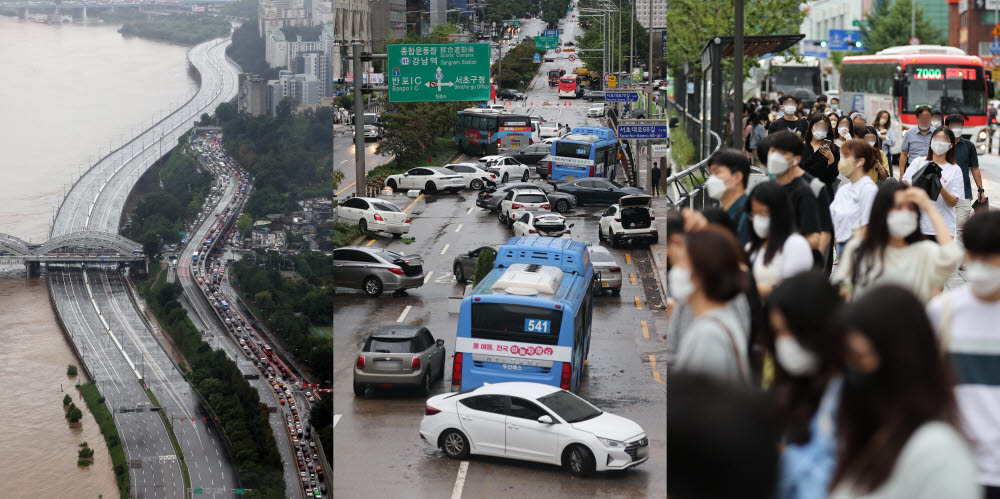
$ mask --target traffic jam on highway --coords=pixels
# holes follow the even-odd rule
[[[269,344],[269,340],[254,325],[256,321],[249,320],[235,303],[237,297],[226,292],[226,272],[233,259],[224,259],[222,241],[227,248],[239,248],[242,235],[237,232],[235,225],[251,185],[250,175],[225,153],[221,143],[221,133],[207,132],[193,142],[202,157],[203,163],[212,167],[220,181],[219,190],[224,190],[227,183],[235,179],[237,192],[228,206],[213,220],[199,219],[198,223],[210,223],[211,227],[203,239],[197,242],[198,246],[190,262],[189,276],[197,281],[199,289],[232,339],[240,348],[262,378],[266,378],[282,410],[289,441],[296,459],[297,472],[305,496],[321,498],[327,495],[327,488],[318,450],[307,421],[310,406],[320,396],[315,385],[303,382],[293,367],[285,363]],[[210,211],[206,206],[202,218]]]
[[[360,226],[369,233],[352,245],[334,248],[334,321],[335,495],[354,496],[375,490],[383,495],[406,492],[418,478],[425,496],[454,496],[464,486],[482,496],[572,497],[612,489],[622,497],[661,497],[665,495],[665,375],[654,359],[665,357],[665,322],[649,310],[663,302],[654,275],[649,245],[659,242],[651,196],[625,182],[619,142],[599,113],[588,113],[575,90],[563,100],[544,78],[549,70],[578,66],[562,56],[545,65],[526,91],[527,102],[460,110],[453,136],[462,154],[441,166],[417,167],[387,178],[379,197],[355,197],[342,188],[336,199],[335,224]],[[383,476],[374,490],[365,468],[371,462],[403,471],[400,477]],[[550,136],[541,138],[542,124],[550,124]]]

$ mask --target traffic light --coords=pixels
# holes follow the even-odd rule
[[[820,42],[820,46],[825,48],[826,46],[827,48],[827,42],[828,41],[824,40]]]
[[[856,41],[854,44],[855,47],[859,49],[862,48],[862,42],[860,41]]]

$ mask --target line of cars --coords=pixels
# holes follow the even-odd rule
[[[221,137],[209,131],[207,146],[210,158],[214,160],[210,165],[226,183],[231,176],[237,179],[239,190],[231,203],[217,219],[200,244],[199,248],[203,258],[192,263],[191,276],[198,279],[199,288],[224,324],[229,333],[239,344],[244,354],[256,368],[262,377],[266,377],[281,406],[287,406],[290,412],[285,421],[289,438],[296,456],[297,468],[304,492],[310,497],[322,498],[327,492],[319,456],[308,425],[302,422],[291,388],[300,382],[293,372],[274,354],[273,350],[243,316],[237,311],[221,288],[228,264],[211,254],[219,238],[231,244],[237,240],[235,227],[223,234],[223,230],[230,220],[239,216],[237,209],[249,193],[250,176],[221,150]],[[315,401],[313,394],[306,394],[310,403]],[[188,230],[192,231],[198,226],[194,225]],[[209,201],[209,206],[214,203],[214,199]]]

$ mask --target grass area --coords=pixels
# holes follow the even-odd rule
[[[695,163],[695,148],[686,133],[686,129],[682,126],[679,126],[671,130],[672,145],[671,150],[672,157],[674,164],[678,165],[677,171],[685,169]],[[669,116],[676,116],[676,112],[671,112]]]
[[[184,456],[170,422],[165,413],[162,410],[158,412],[167,430],[176,455],[178,456],[178,460],[182,473],[185,489],[189,489],[191,485],[189,473],[185,461]],[[161,407],[155,396],[149,388],[144,389],[156,407]]]
[[[310,328],[313,335],[322,338],[332,338],[333,330],[333,326],[314,326]]]
[[[128,469],[126,458],[120,440],[117,429],[114,424],[110,411],[104,403],[94,381],[78,386],[88,409],[94,417],[103,436],[110,454],[121,499],[130,497]]]
[[[374,238],[375,234],[369,231],[367,232],[362,232],[357,224],[338,224],[334,227],[333,242],[333,247],[336,248],[352,245],[355,240],[362,236]]]
[[[151,286],[158,282],[162,271],[165,270],[162,266],[159,260],[151,260],[149,264],[149,277],[143,281],[137,282],[137,289],[141,295],[145,296]]]

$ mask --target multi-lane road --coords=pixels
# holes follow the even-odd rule
[[[202,418],[207,417],[192,390],[163,348],[126,288],[127,284],[120,275],[92,269],[50,269],[49,278],[52,284],[52,298],[58,313],[109,405],[115,409],[115,419],[127,456],[133,497],[180,498],[185,496],[180,470],[165,427],[156,413],[148,411],[150,401],[140,386],[139,377],[143,379],[170,420],[186,462],[193,488],[202,488],[208,496],[229,497],[237,479],[220,437]],[[54,221],[50,237],[82,230],[99,230],[117,234],[128,194],[142,174],[164,153],[171,149],[202,113],[212,112],[218,104],[232,99],[236,95],[237,69],[224,58],[229,39],[218,39],[198,45],[189,51],[188,58],[201,75],[201,88],[191,100],[128,143],[103,158],[78,180],[64,200]],[[141,411],[121,413],[120,409]]]

